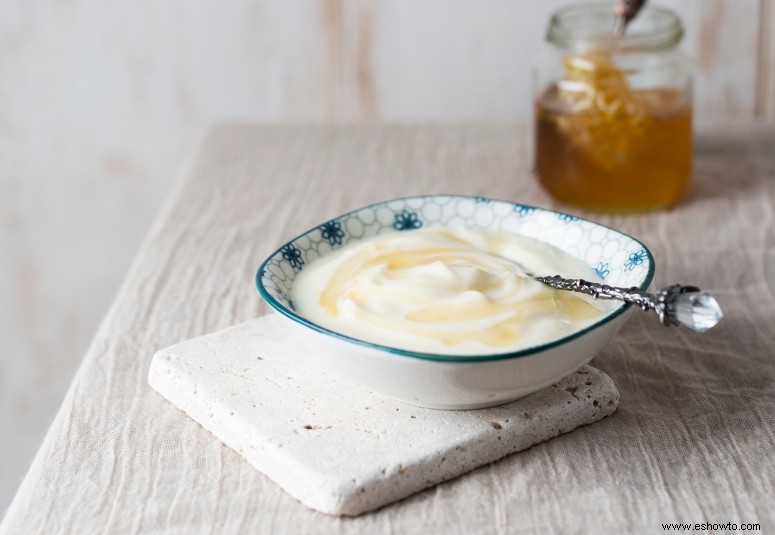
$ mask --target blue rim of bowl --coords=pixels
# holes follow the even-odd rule
[[[428,353],[402,349],[357,339],[331,330],[311,322],[283,305],[268,293],[262,282],[261,274],[269,261],[282,251],[282,247],[292,243],[319,228],[313,227],[288,241],[268,256],[258,268],[255,279],[258,292],[271,307],[281,314],[315,331],[343,341],[397,355],[421,360],[451,363],[465,363],[497,361],[530,356],[559,346],[581,337],[619,317],[630,308],[631,304],[624,304],[588,327],[553,341],[513,352],[476,355],[463,355]],[[637,288],[645,292],[652,281],[655,269],[654,257],[648,247],[637,239],[621,231],[586,218],[559,211],[499,199],[485,198],[490,201],[507,203],[514,206],[519,205],[550,213],[577,217],[579,221],[585,221],[605,228],[631,239],[644,249],[649,260],[649,269],[645,279]],[[485,197],[455,194],[430,194],[397,198],[367,205],[340,215],[333,219],[341,219],[367,209],[389,204],[393,202],[442,197],[469,199],[481,199]]]

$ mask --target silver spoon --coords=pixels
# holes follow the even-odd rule
[[[655,310],[663,326],[682,325],[699,332],[704,332],[715,326],[724,315],[714,296],[693,286],[672,285],[652,294],[643,291],[636,287],[625,289],[591,282],[580,279],[566,279],[556,275],[545,277],[534,277],[534,279],[556,289],[583,293],[598,299],[621,301],[638,306],[643,310]]]
[[[621,37],[625,34],[626,27],[632,19],[634,19],[640,10],[646,2],[646,0],[619,0],[615,6],[614,10],[615,14],[614,26],[611,32],[617,37]]]

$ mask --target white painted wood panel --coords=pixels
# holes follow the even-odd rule
[[[345,95],[352,95],[348,111],[354,118],[404,120],[496,119],[525,120],[530,116],[531,87],[530,66],[542,46],[550,13],[569,2],[561,0],[536,2],[499,0],[428,0],[421,2],[406,0],[346,0],[345,5],[345,62],[357,66],[346,79]],[[761,0],[665,0],[658,3],[675,9],[685,21],[686,33],[682,47],[695,63],[697,116],[701,121],[706,117],[753,118],[756,108],[758,28]]]
[[[761,0],[761,10],[759,22],[758,77],[757,100],[757,117],[769,120],[775,120],[775,0]]]
[[[673,9],[681,15],[686,29],[683,49],[695,62],[695,118],[700,122],[712,122],[721,118],[738,119],[749,119],[754,117],[756,108],[758,30],[760,11],[760,0],[662,0],[660,3]]]
[[[531,65],[542,44],[549,13],[566,2],[559,0],[536,2],[501,0],[428,0],[421,2],[409,0],[353,0],[346,2],[348,40],[347,61],[355,64],[357,75],[345,81],[353,86],[346,89],[346,94],[352,95],[350,111],[355,118],[402,120],[456,120],[461,119],[526,120],[531,114]]]
[[[169,2],[35,1],[3,1],[0,18],[0,314],[0,430],[0,516],[32,458],[98,324],[183,159],[209,123],[220,118],[272,120],[328,120],[339,116],[339,19],[336,2],[301,1]]]

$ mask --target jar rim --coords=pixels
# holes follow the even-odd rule
[[[650,52],[672,48],[680,42],[684,32],[683,26],[679,17],[674,11],[660,6],[647,5],[630,24],[626,33],[620,37],[614,35],[612,31],[615,25],[616,19],[612,3],[576,3],[562,8],[554,12],[550,19],[546,40],[557,46],[574,50],[602,49],[617,52]]]

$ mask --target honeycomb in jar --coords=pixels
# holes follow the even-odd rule
[[[649,119],[644,102],[630,87],[625,74],[605,53],[598,51],[564,57],[565,78],[557,85],[558,104],[568,112],[557,116],[557,126],[570,143],[583,152],[601,168],[610,169],[620,166],[635,157],[642,146]]]

